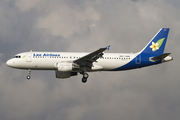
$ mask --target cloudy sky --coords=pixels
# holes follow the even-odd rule
[[[179,120],[180,116],[180,97],[179,62],[180,44],[179,40],[180,36],[180,0],[0,0],[0,119],[3,120],[95,120],[115,120],[119,119],[124,120]],[[110,50],[105,52],[136,52],[142,49],[156,33],[161,27],[169,27],[170,31],[166,47],[165,52],[171,52],[174,59],[173,61],[159,65],[130,71],[118,72],[103,72],[91,73],[87,83],[83,84],[81,81],[81,75],[64,80],[56,79],[54,71],[32,71],[31,81],[26,80],[27,71],[13,69],[6,66],[5,62],[13,56],[18,53],[32,50],[37,51],[61,51],[66,52],[70,51],[77,52],[91,52],[101,47],[111,45]]]

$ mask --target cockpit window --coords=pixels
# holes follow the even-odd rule
[[[12,58],[21,58],[21,56],[15,56]]]

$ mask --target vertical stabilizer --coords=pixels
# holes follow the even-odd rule
[[[161,28],[158,32],[145,47],[145,48],[142,49],[140,53],[150,54],[159,55],[163,54],[164,52],[165,47],[169,31],[169,28]]]

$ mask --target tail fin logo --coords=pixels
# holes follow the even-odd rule
[[[152,45],[149,47],[152,48],[153,53],[154,52],[160,48],[163,43],[163,42],[165,38],[163,38],[159,39],[156,43],[152,42]]]

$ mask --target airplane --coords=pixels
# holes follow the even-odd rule
[[[26,78],[29,80],[31,78],[30,73],[31,75],[31,70],[54,70],[55,72],[56,78],[62,79],[64,78],[68,78],[72,76],[76,76],[79,73],[83,75],[82,80],[83,83],[86,83],[89,76],[87,72],[104,71],[119,71],[128,70],[145,67],[153,65],[155,65],[173,60],[173,57],[169,56],[171,54],[169,53],[164,53],[164,51],[169,31],[170,28],[161,28],[157,33],[150,41],[140,52],[134,53],[104,53],[105,50],[109,50],[109,46],[102,48],[90,53],[68,52],[41,52],[33,51],[20,53],[16,55],[5,63],[10,67],[18,69],[24,69],[28,70],[28,74]]]

